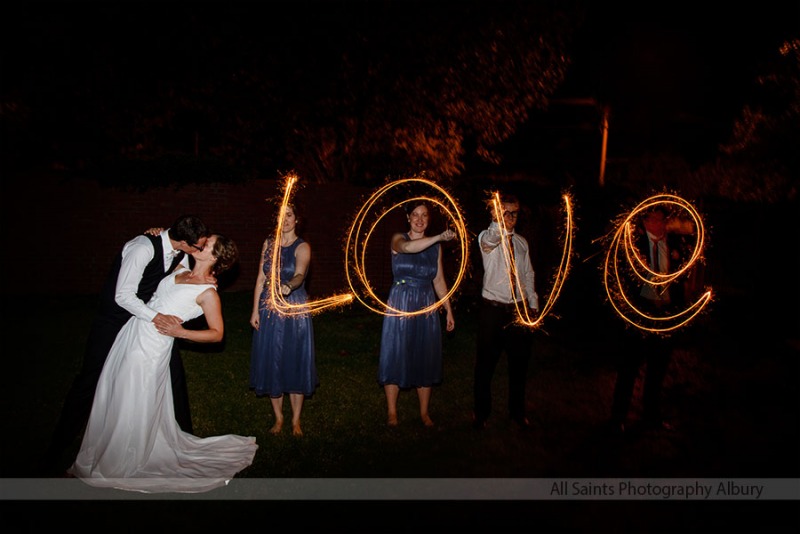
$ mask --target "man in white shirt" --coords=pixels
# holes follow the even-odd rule
[[[161,315],[146,305],[160,281],[180,263],[189,266],[187,253],[197,249],[202,250],[210,232],[200,219],[190,214],[178,218],[172,226],[158,235],[139,235],[127,242],[115,259],[99,298],[98,309],[89,334],[82,366],[66,397],[59,420],[44,459],[42,469],[47,476],[59,476],[63,471],[62,467],[72,463],[62,461],[64,454],[86,425],[90,413],[96,387],[108,353],[123,325],[133,316],[158,324],[179,321],[178,317]],[[192,432],[184,370],[177,342],[173,347],[170,365],[176,420],[183,431]]]
[[[525,412],[525,392],[528,366],[531,350],[531,331],[523,325],[516,323],[517,315],[515,302],[523,301],[519,306],[527,306],[535,315],[539,309],[538,296],[535,290],[535,279],[527,240],[514,232],[520,213],[520,204],[518,198],[512,195],[505,195],[500,198],[505,229],[495,219],[478,237],[484,270],[477,340],[477,351],[474,375],[474,402],[473,427],[479,430],[484,429],[491,412],[491,383],[496,366],[503,351],[507,354],[509,388],[508,411],[512,422],[522,429],[528,429],[530,424]],[[515,258],[516,270],[511,269],[502,242],[505,238]],[[509,273],[518,278],[518,282],[510,280]]]

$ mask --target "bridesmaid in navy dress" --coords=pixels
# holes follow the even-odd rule
[[[253,307],[250,322],[254,329],[251,354],[250,387],[258,396],[270,396],[275,421],[269,432],[276,434],[281,432],[283,425],[283,401],[285,393],[289,395],[292,412],[292,433],[296,436],[302,436],[300,421],[304,398],[312,396],[319,384],[316,369],[313,323],[309,313],[284,315],[271,307],[269,285],[274,240],[268,238],[263,245],[258,277],[255,286]],[[289,204],[285,209],[280,243],[279,290],[290,305],[304,305],[308,298],[304,283],[310,263],[311,252],[310,245],[296,235],[296,227],[299,221],[295,206]]]
[[[387,401],[387,422],[390,427],[398,425],[397,402],[400,389],[416,388],[418,395],[421,419],[424,425],[430,427],[434,424],[429,415],[428,410],[432,386],[442,382],[442,349],[441,326],[438,310],[416,315],[399,314],[388,309],[383,321],[378,373],[378,382],[384,389]],[[387,304],[392,308],[406,312],[418,311],[430,306],[445,296],[448,291],[443,272],[440,242],[455,239],[455,233],[450,229],[431,237],[424,235],[429,223],[429,207],[423,200],[405,203],[409,232],[393,234],[391,245],[393,281],[389,294]],[[446,312],[446,329],[451,332],[455,326],[450,300],[446,299],[441,304]]]

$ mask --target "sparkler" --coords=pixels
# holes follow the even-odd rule
[[[655,333],[666,333],[677,329],[687,324],[702,311],[711,299],[712,293],[710,289],[705,292],[685,309],[676,313],[661,316],[649,314],[638,308],[631,300],[626,293],[622,277],[624,272],[632,272],[640,281],[665,289],[671,283],[694,266],[696,262],[702,261],[702,254],[705,244],[705,231],[702,218],[690,203],[675,195],[669,194],[661,194],[649,197],[633,209],[621,222],[615,232],[607,253],[604,265],[604,287],[611,303],[618,314],[630,324],[644,331]],[[674,272],[662,274],[653,270],[637,251],[634,242],[634,219],[654,206],[661,204],[671,207],[676,206],[685,211],[692,217],[697,236],[693,252],[687,262]]]
[[[280,206],[278,220],[272,252],[272,261],[269,276],[269,292],[268,297],[272,309],[283,315],[289,316],[320,312],[324,309],[343,305],[352,301],[354,295],[347,293],[341,294],[313,301],[309,301],[301,304],[293,304],[288,302],[281,293],[280,288],[280,246],[282,231],[287,207],[290,202],[293,189],[299,178],[295,173],[290,173],[285,176],[284,192],[282,201]]]
[[[456,291],[464,277],[468,261],[468,247],[466,226],[456,201],[447,191],[431,181],[420,177],[413,177],[393,181],[383,186],[373,193],[360,209],[349,232],[346,244],[345,269],[348,283],[356,298],[369,309],[382,315],[407,316],[426,314],[436,309]],[[457,234],[461,255],[460,268],[450,290],[439,300],[429,306],[416,311],[404,311],[390,306],[377,296],[365,274],[365,257],[367,245],[372,233],[381,220],[394,209],[406,203],[424,199],[440,207],[452,223]],[[365,219],[380,198],[390,190],[407,184],[421,184],[438,192],[444,200],[427,196],[416,196],[394,204],[381,212],[373,223],[366,229]],[[361,284],[373,303],[364,299],[354,287],[357,282]]]
[[[528,307],[525,302],[525,296],[515,260],[505,239],[500,239],[504,257],[509,266],[508,277],[511,294],[515,294],[514,283],[518,292],[523,298],[519,301],[515,301],[515,305],[517,316],[516,322],[529,327],[536,328],[541,326],[545,316],[549,313],[557,300],[569,272],[572,249],[572,243],[574,235],[574,229],[571,200],[567,193],[562,196],[564,201],[566,218],[566,228],[561,260],[554,279],[553,286],[544,306],[540,307],[539,317],[531,318]],[[499,193],[495,192],[492,200],[495,220],[499,221],[504,235],[508,232],[502,214],[502,207]]]

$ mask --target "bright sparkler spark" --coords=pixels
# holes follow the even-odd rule
[[[373,193],[360,209],[349,232],[346,246],[345,269],[348,283],[357,299],[370,310],[383,315],[400,316],[408,316],[426,314],[436,309],[456,291],[464,277],[468,261],[468,247],[466,226],[455,199],[442,188],[433,182],[424,178],[414,177],[393,181],[383,186]],[[440,207],[451,221],[458,236],[461,255],[461,265],[456,277],[447,294],[429,306],[413,312],[400,310],[390,306],[377,296],[365,274],[365,256],[368,242],[372,233],[383,218],[394,209],[408,202],[426,200]],[[376,219],[368,229],[364,230],[366,218],[379,199],[391,189],[407,184],[421,184],[431,188],[440,193],[444,201],[428,196],[418,196],[401,201],[385,209]],[[378,303],[380,307],[374,306],[359,295],[355,289],[351,266],[353,273],[373,302]],[[358,236],[363,236],[360,240]]]
[[[644,331],[655,333],[666,333],[677,329],[687,324],[702,311],[711,299],[712,293],[709,289],[685,309],[672,315],[657,316],[646,313],[637,307],[625,293],[622,266],[628,265],[627,271],[633,272],[639,279],[650,284],[665,288],[702,259],[702,254],[705,244],[705,230],[701,216],[690,203],[675,195],[667,194],[653,195],[636,206],[618,226],[608,250],[604,266],[604,286],[610,302],[616,311],[625,321]],[[693,220],[697,236],[693,252],[688,261],[679,269],[674,272],[662,274],[654,271],[637,251],[634,241],[634,220],[643,213],[659,203],[669,207],[676,206],[687,212]],[[626,262],[622,262],[623,251]]]
[[[293,304],[288,302],[280,292],[280,247],[282,232],[286,211],[292,196],[292,191],[299,178],[295,173],[290,173],[285,176],[284,194],[279,211],[278,221],[272,248],[272,261],[269,276],[269,295],[270,307],[279,313],[286,316],[300,315],[319,312],[327,308],[343,305],[353,300],[353,295],[348,293],[333,296],[300,304]]]
[[[515,294],[513,285],[515,280],[518,294],[522,296],[521,301],[514,301],[517,314],[517,323],[534,328],[541,327],[544,318],[551,310],[559,296],[569,271],[572,252],[572,243],[574,235],[574,228],[571,201],[569,194],[564,194],[563,198],[565,206],[566,220],[565,238],[562,250],[561,262],[555,276],[553,286],[544,306],[540,307],[540,312],[537,318],[531,318],[528,307],[525,302],[525,296],[517,269],[516,262],[511,254],[509,246],[505,239],[500,240],[506,262],[509,266],[508,277],[511,294]],[[493,208],[496,221],[500,221],[504,235],[507,231],[504,218],[502,214],[502,207],[499,193],[493,194]]]

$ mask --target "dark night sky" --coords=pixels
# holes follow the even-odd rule
[[[688,135],[706,147],[713,147],[729,134],[733,119],[747,102],[758,74],[763,74],[770,58],[775,58],[781,42],[800,35],[800,1],[730,2],[722,10],[717,3],[674,1],[630,3],[593,2],[588,21],[575,47],[573,67],[560,93],[565,96],[591,96],[608,103],[611,109],[610,132],[621,129],[630,136],[656,145]]]
[[[634,107],[650,101],[659,102],[669,109],[676,107],[691,112],[724,113],[723,108],[741,106],[742,91],[749,86],[767,58],[776,53],[780,43],[791,37],[797,37],[800,30],[800,2],[757,2],[729,3],[724,11],[709,7],[704,7],[703,3],[677,1],[631,7],[605,7],[595,3],[576,53],[574,68],[591,78],[587,81],[606,93],[619,105],[629,103]]]
[[[775,55],[780,42],[800,35],[800,1],[777,0],[730,2],[721,10],[716,3],[679,1],[637,3],[591,2],[587,21],[571,51],[574,63],[563,86],[556,93],[557,98],[594,98],[611,106],[609,157],[621,152],[625,144],[638,150],[650,150],[673,144],[707,155],[730,134],[731,125],[768,58]],[[221,35],[232,36],[242,32],[301,32],[308,41],[323,33],[313,26],[325,21],[306,21],[303,17],[314,10],[302,7],[304,2],[105,3],[102,17],[95,9],[100,3],[72,2],[55,4],[44,2],[31,2],[14,7],[20,11],[5,18],[3,45],[4,88],[15,86],[14,75],[20,72],[35,85],[59,84],[60,80],[42,79],[34,66],[38,58],[58,53],[64,36],[87,47],[97,57],[107,57],[111,69],[134,68],[136,55],[124,59],[119,47],[135,51],[135,40],[142,39],[164,49],[187,46],[194,27],[188,23],[188,13],[202,9],[218,24]],[[334,3],[342,10],[353,10],[355,19],[370,17],[363,1],[343,0]],[[524,146],[532,127],[529,123],[508,146]],[[7,67],[18,63],[31,63],[24,72]],[[426,2],[415,2],[424,18]],[[187,65],[171,65],[173,71]]]

